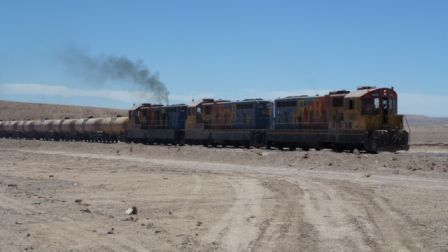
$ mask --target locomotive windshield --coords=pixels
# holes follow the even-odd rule
[[[397,114],[397,98],[395,97],[377,97],[373,98],[367,97],[369,98],[364,98],[362,101],[362,113],[365,115],[377,115],[381,113],[384,114]]]

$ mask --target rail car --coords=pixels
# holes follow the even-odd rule
[[[224,146],[230,145],[235,146],[243,146],[248,147],[252,146],[261,147],[263,144],[263,139],[264,131],[270,127],[272,123],[272,102],[260,99],[248,99],[241,101],[234,102],[223,100],[204,99],[189,106],[185,132],[185,141],[189,144],[201,144],[205,146],[215,146],[219,145]]]
[[[60,126],[61,140],[68,141],[77,139],[75,128],[76,119],[65,118],[60,124]]]
[[[149,104],[143,104],[129,111],[129,117],[93,118],[49,120],[0,121],[0,137],[52,140],[76,141],[113,142],[122,141],[149,144],[198,144],[206,146],[227,146],[262,147],[294,150],[299,147],[305,150],[312,148],[316,149],[329,148],[339,151],[357,149],[369,152],[405,150],[409,149],[409,134],[403,127],[403,116],[397,113],[398,96],[393,88],[379,88],[367,86],[352,92],[343,90],[332,92],[323,96],[293,96],[277,99],[273,102],[261,99],[250,99],[235,101],[204,99],[189,105],[182,104],[165,106]]]
[[[129,111],[129,127],[127,128],[126,139],[129,142],[152,144],[183,144],[185,137],[185,121],[187,117],[187,105],[182,104],[166,106],[147,104],[142,104],[141,106]]]
[[[328,95],[312,97],[305,96],[289,97],[275,100],[275,121],[272,129],[266,131],[266,147],[274,146],[280,148],[287,147],[291,149],[298,147],[305,149],[313,148],[317,149],[328,148],[340,151],[358,149],[370,152],[404,150],[409,149],[408,141],[409,135],[403,128],[403,116],[397,114],[397,93],[391,88],[360,87],[355,92],[343,91],[330,92]]]

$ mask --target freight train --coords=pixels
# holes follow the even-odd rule
[[[369,152],[405,150],[409,149],[409,134],[404,128],[402,115],[397,114],[397,94],[393,88],[379,88],[367,86],[352,92],[343,90],[332,92],[323,96],[293,96],[277,99],[273,102],[261,99],[248,99],[240,101],[205,99],[187,105],[183,104],[166,106],[147,104],[143,104],[129,111],[128,117],[72,119],[33,121],[0,121],[0,137],[50,140],[112,142],[122,141],[149,144],[199,144],[205,146],[232,146],[276,148],[294,150],[299,147],[304,150],[328,148],[338,151],[359,149]]]
[[[0,121],[0,137],[9,138],[16,138],[61,141],[82,141],[97,142],[112,143],[127,139],[126,138],[128,119],[127,117],[116,117],[112,118],[99,118],[71,119],[69,118],[53,120],[37,120],[15,121]]]

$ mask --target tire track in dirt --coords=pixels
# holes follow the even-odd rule
[[[213,227],[209,230],[207,235],[202,238],[203,242],[209,244],[219,244],[221,248],[231,251],[249,250],[251,242],[257,239],[259,231],[258,225],[262,222],[256,218],[261,216],[261,201],[264,193],[264,189],[256,179],[242,178],[226,178],[227,182],[233,187],[235,194],[233,205],[230,208]]]
[[[195,212],[194,206],[202,200],[203,178],[199,175],[193,174],[194,181],[194,185],[190,192],[184,196],[183,203],[176,212],[178,212],[178,217],[186,219],[194,219],[196,214],[192,214],[192,211]],[[199,244],[197,236],[189,235],[191,234],[186,234],[184,240],[179,244],[169,241],[169,242],[173,247],[177,247],[178,249],[183,251],[187,251],[191,250],[191,244]],[[189,227],[190,233],[196,232],[195,228],[199,228],[198,227],[197,221],[195,227]]]
[[[422,246],[418,239],[418,234],[411,232],[413,225],[391,208],[384,199],[364,189],[359,185],[354,185],[347,186],[348,182],[345,181],[340,184],[328,181],[324,183],[315,181],[299,181],[300,186],[304,189],[305,209],[306,219],[318,230],[319,244],[320,251],[391,251],[422,251]]]
[[[338,187],[340,191],[356,199],[363,208],[365,212],[365,217],[370,223],[370,232],[376,236],[374,241],[379,249],[384,250],[415,251],[423,251],[423,246],[419,239],[419,234],[414,231],[416,225],[409,220],[408,220],[403,213],[393,208],[387,200],[379,195],[375,195],[373,191],[345,181],[344,184]],[[365,229],[365,220],[364,224],[361,228]]]
[[[317,247],[317,239],[316,241],[317,232],[311,224],[304,222],[303,192],[299,186],[282,179],[265,179],[263,185],[274,194],[271,200],[275,200],[275,204],[272,213],[269,218],[264,221],[260,226],[260,234],[256,241],[254,241],[253,249],[257,251],[316,251]]]
[[[318,232],[318,246],[320,251],[370,251],[371,249],[368,245],[363,242],[363,237],[350,222],[350,216],[348,212],[353,210],[349,204],[345,201],[330,187],[314,181],[299,180],[299,186],[303,189],[304,195],[304,204],[305,220],[314,226]]]
[[[195,182],[195,183],[192,190],[189,192],[188,196],[185,197],[185,201],[180,208],[180,211],[178,212],[188,212],[187,210],[190,208],[194,201],[196,201],[198,197],[201,192],[203,186],[202,185],[202,179],[199,175],[195,174],[193,174],[193,175]]]

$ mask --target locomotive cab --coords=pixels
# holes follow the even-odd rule
[[[397,93],[391,88],[359,87],[357,91],[349,93],[344,97],[346,110],[346,114],[348,114],[354,129],[368,131],[368,139],[366,143],[366,149],[372,152],[377,152],[378,150],[409,149],[408,140],[408,133],[403,128],[403,115],[399,115],[397,109]]]
[[[177,144],[183,144],[183,139],[187,107],[186,105],[180,104],[167,106],[148,104],[142,104],[141,106],[129,111],[129,127],[127,131],[127,140],[135,142],[150,143]]]
[[[188,110],[187,114],[186,125],[185,127],[188,129],[204,129],[204,118],[203,114],[209,113],[208,112],[208,107],[207,109],[202,105],[209,103],[213,103],[215,99],[210,99],[206,98],[192,103],[192,104],[188,106],[187,110]],[[202,110],[206,110],[205,112]]]
[[[361,123],[361,128],[365,130],[378,130],[399,129],[403,129],[403,116],[397,114],[397,94],[393,89],[385,88],[375,89],[377,88],[367,88],[365,89],[361,88],[353,95],[347,95],[348,102],[353,101],[354,105],[354,99],[349,99],[358,96],[358,103],[361,105],[357,111],[360,115]]]

